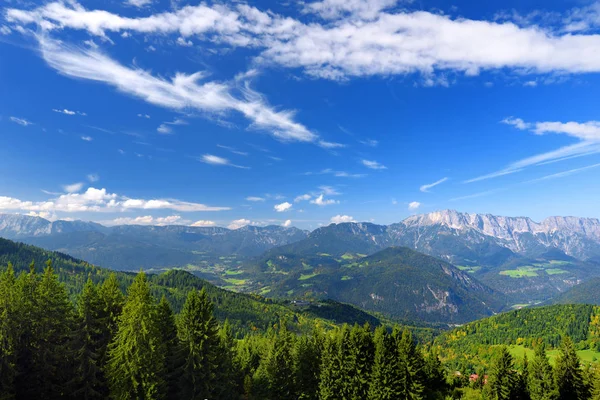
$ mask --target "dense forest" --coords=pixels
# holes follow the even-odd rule
[[[29,270],[17,274],[11,264],[0,275],[0,394],[3,399],[103,398],[128,399],[400,399],[600,399],[600,376],[592,366],[582,367],[573,342],[567,335],[562,337],[557,358],[551,367],[543,340],[531,343],[536,353],[531,360],[516,360],[505,346],[495,346],[491,366],[475,375],[448,367],[439,356],[437,347],[427,343],[418,344],[409,330],[398,326],[391,328],[347,324],[329,329],[315,325],[310,333],[292,332],[283,318],[264,332],[258,331],[236,338],[227,320],[220,324],[215,317],[214,306],[206,290],[190,290],[179,312],[175,313],[167,297],[156,298],[153,294],[149,277],[142,272],[136,275],[124,294],[114,273],[97,283],[88,278],[73,303],[49,260],[41,274],[32,263]]]

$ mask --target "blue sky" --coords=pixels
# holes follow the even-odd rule
[[[277,224],[307,228],[348,220],[393,223],[413,214],[449,208],[462,211],[542,218],[552,215],[600,216],[600,128],[597,94],[600,88],[600,3],[577,1],[507,1],[501,2],[360,0],[297,2],[200,3],[179,1],[131,0],[127,1],[51,2],[40,4],[18,1],[6,2],[0,20],[0,212],[32,214],[52,219],[85,219],[104,223],[185,224],[231,226]]]

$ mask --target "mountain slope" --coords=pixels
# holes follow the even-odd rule
[[[380,325],[380,320],[376,317],[352,306],[335,302],[317,303],[307,307],[300,308],[276,302],[254,295],[246,295],[221,289],[184,271],[173,270],[159,275],[148,275],[154,295],[159,299],[162,295],[166,295],[176,312],[180,310],[190,290],[205,288],[215,305],[215,316],[223,322],[227,318],[237,332],[248,332],[256,330],[265,331],[283,319],[294,323],[298,331],[309,331],[316,324],[329,325],[346,322],[351,324],[368,322],[373,325]],[[51,260],[54,270],[65,285],[72,299],[81,291],[88,277],[97,282],[104,281],[112,271],[95,266],[66,255],[3,239],[0,239],[0,270],[9,263],[13,263],[16,273],[29,271],[29,264],[34,261],[36,273],[41,273],[47,260]],[[132,283],[135,273],[115,272],[123,291]],[[430,334],[423,329],[424,334]]]
[[[589,304],[600,305],[600,278],[593,278],[589,280],[573,287],[567,291],[557,296],[551,300],[551,304]]]
[[[363,257],[346,253],[341,260],[322,253],[317,257],[308,257],[276,255],[272,258],[263,258],[257,268],[262,272],[258,282],[268,286],[268,296],[287,296],[303,298],[328,298],[356,305],[367,310],[379,312],[394,318],[444,323],[460,323],[491,315],[501,310],[505,304],[504,296],[495,292],[472,277],[441,260],[419,253],[407,248],[391,247],[369,256]]]

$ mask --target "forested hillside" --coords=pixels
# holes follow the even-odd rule
[[[220,322],[228,319],[235,332],[246,332],[254,330],[265,331],[283,318],[295,322],[294,330],[308,331],[316,324],[332,325],[338,323],[361,323],[368,322],[375,325],[381,323],[379,318],[348,305],[333,302],[319,303],[303,307],[290,306],[288,301],[280,302],[263,298],[259,296],[242,294],[221,289],[187,272],[175,270],[156,275],[147,275],[153,295],[158,298],[165,296],[177,313],[181,309],[188,293],[193,290],[205,289],[210,299],[216,305],[215,315]],[[113,274],[119,287],[123,292],[133,281],[135,273],[117,272],[95,266],[60,253],[47,251],[31,246],[6,240],[0,238],[0,266],[4,267],[11,262],[16,273],[29,272],[31,264],[38,274],[42,273],[48,260],[52,261],[53,268],[59,279],[64,284],[71,300],[75,300],[82,290],[88,279],[97,284],[104,282]],[[425,335],[430,336],[427,329],[423,329]]]

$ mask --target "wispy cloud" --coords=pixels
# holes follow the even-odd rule
[[[26,126],[34,125],[34,123],[22,118],[11,116],[10,119],[13,122],[22,126],[28,127]]]
[[[90,136],[81,136],[81,140],[89,142],[93,141],[93,138]]]
[[[217,224],[213,221],[207,220],[198,220],[191,224],[190,226],[197,227],[211,227],[216,225]]]
[[[340,143],[324,141],[325,140],[320,140],[319,142],[318,140],[318,145],[323,148],[328,149],[332,149],[343,148],[347,147],[347,145]]]
[[[426,184],[421,186],[420,189],[421,192],[425,192],[426,193],[430,191],[428,190],[447,181],[449,179],[446,177],[443,178],[430,184]]]
[[[286,227],[291,227],[292,225],[292,220],[288,220],[290,219],[287,220],[282,223],[282,226],[288,228]]]
[[[506,190],[502,188],[500,189],[494,189],[480,192],[468,195],[453,198],[448,201],[454,202],[457,201],[465,200],[482,197],[498,193],[503,191]]]
[[[91,183],[93,183],[99,181],[100,178],[98,174],[88,174],[87,176],[87,180]]]
[[[387,167],[383,165],[376,161],[368,160],[364,159],[360,161],[362,162],[361,163],[368,168],[376,170],[380,170],[387,169]]]
[[[245,226],[252,225],[253,223],[252,221],[244,218],[240,219],[234,220],[227,226],[230,229],[235,230],[241,228]]]
[[[140,114],[142,113],[136,115],[141,118],[149,119],[151,118],[150,115],[146,114]]]
[[[67,185],[64,185],[63,188],[67,193],[73,193],[81,191],[82,187],[83,189],[84,184],[80,182],[76,183],[70,184]]]
[[[363,174],[351,173],[344,171],[334,170],[330,168],[327,168],[322,170],[318,172],[307,172],[303,174],[308,176],[313,175],[331,175],[335,177],[346,178],[361,178],[367,176],[367,174]]]
[[[336,204],[339,204],[339,201],[332,199],[325,199],[323,193],[316,198],[310,201],[311,204],[314,204],[320,206],[324,206]]]
[[[379,143],[377,140],[371,139],[367,139],[363,140],[360,140],[359,142],[364,145],[371,147],[376,147],[380,144]]]
[[[547,175],[543,177],[527,181],[522,183],[534,183],[549,180],[566,177],[572,175],[582,172],[600,167],[600,163],[578,168],[573,169],[553,174]]]
[[[246,197],[247,202],[248,201],[255,202],[264,202],[266,198],[254,196],[248,196],[250,197]]]
[[[190,221],[183,219],[180,215],[175,215],[163,217],[156,217],[149,215],[144,216],[132,217],[120,217],[110,221],[102,221],[107,225],[111,226],[120,225],[156,225],[160,226],[175,225],[187,225]]]
[[[500,170],[463,181],[465,183],[471,183],[512,174],[523,170],[529,167],[548,164],[574,158],[600,153],[600,121],[591,121],[583,123],[571,122],[540,122],[530,123],[518,118],[509,117],[500,122],[516,127],[518,130],[528,130],[538,135],[542,135],[550,133],[567,135],[580,140],[577,143],[559,148],[559,149],[525,158],[512,163]]]
[[[85,112],[68,110],[69,109],[54,109],[52,111],[57,112],[55,113],[60,113],[71,116],[75,115],[86,116],[88,115]]]
[[[227,150],[232,153],[235,154],[244,156],[248,156],[249,154],[249,153],[241,151],[238,150],[232,147],[223,145],[217,144],[217,147]]]
[[[296,197],[295,196],[294,202],[296,203],[304,201],[307,201],[311,199],[313,197],[309,194],[302,194],[304,195],[300,195]]]
[[[198,160],[202,162],[211,165],[228,166],[243,169],[249,169],[249,167],[245,166],[238,165],[231,163],[228,159],[221,157],[209,154],[205,154]]]

